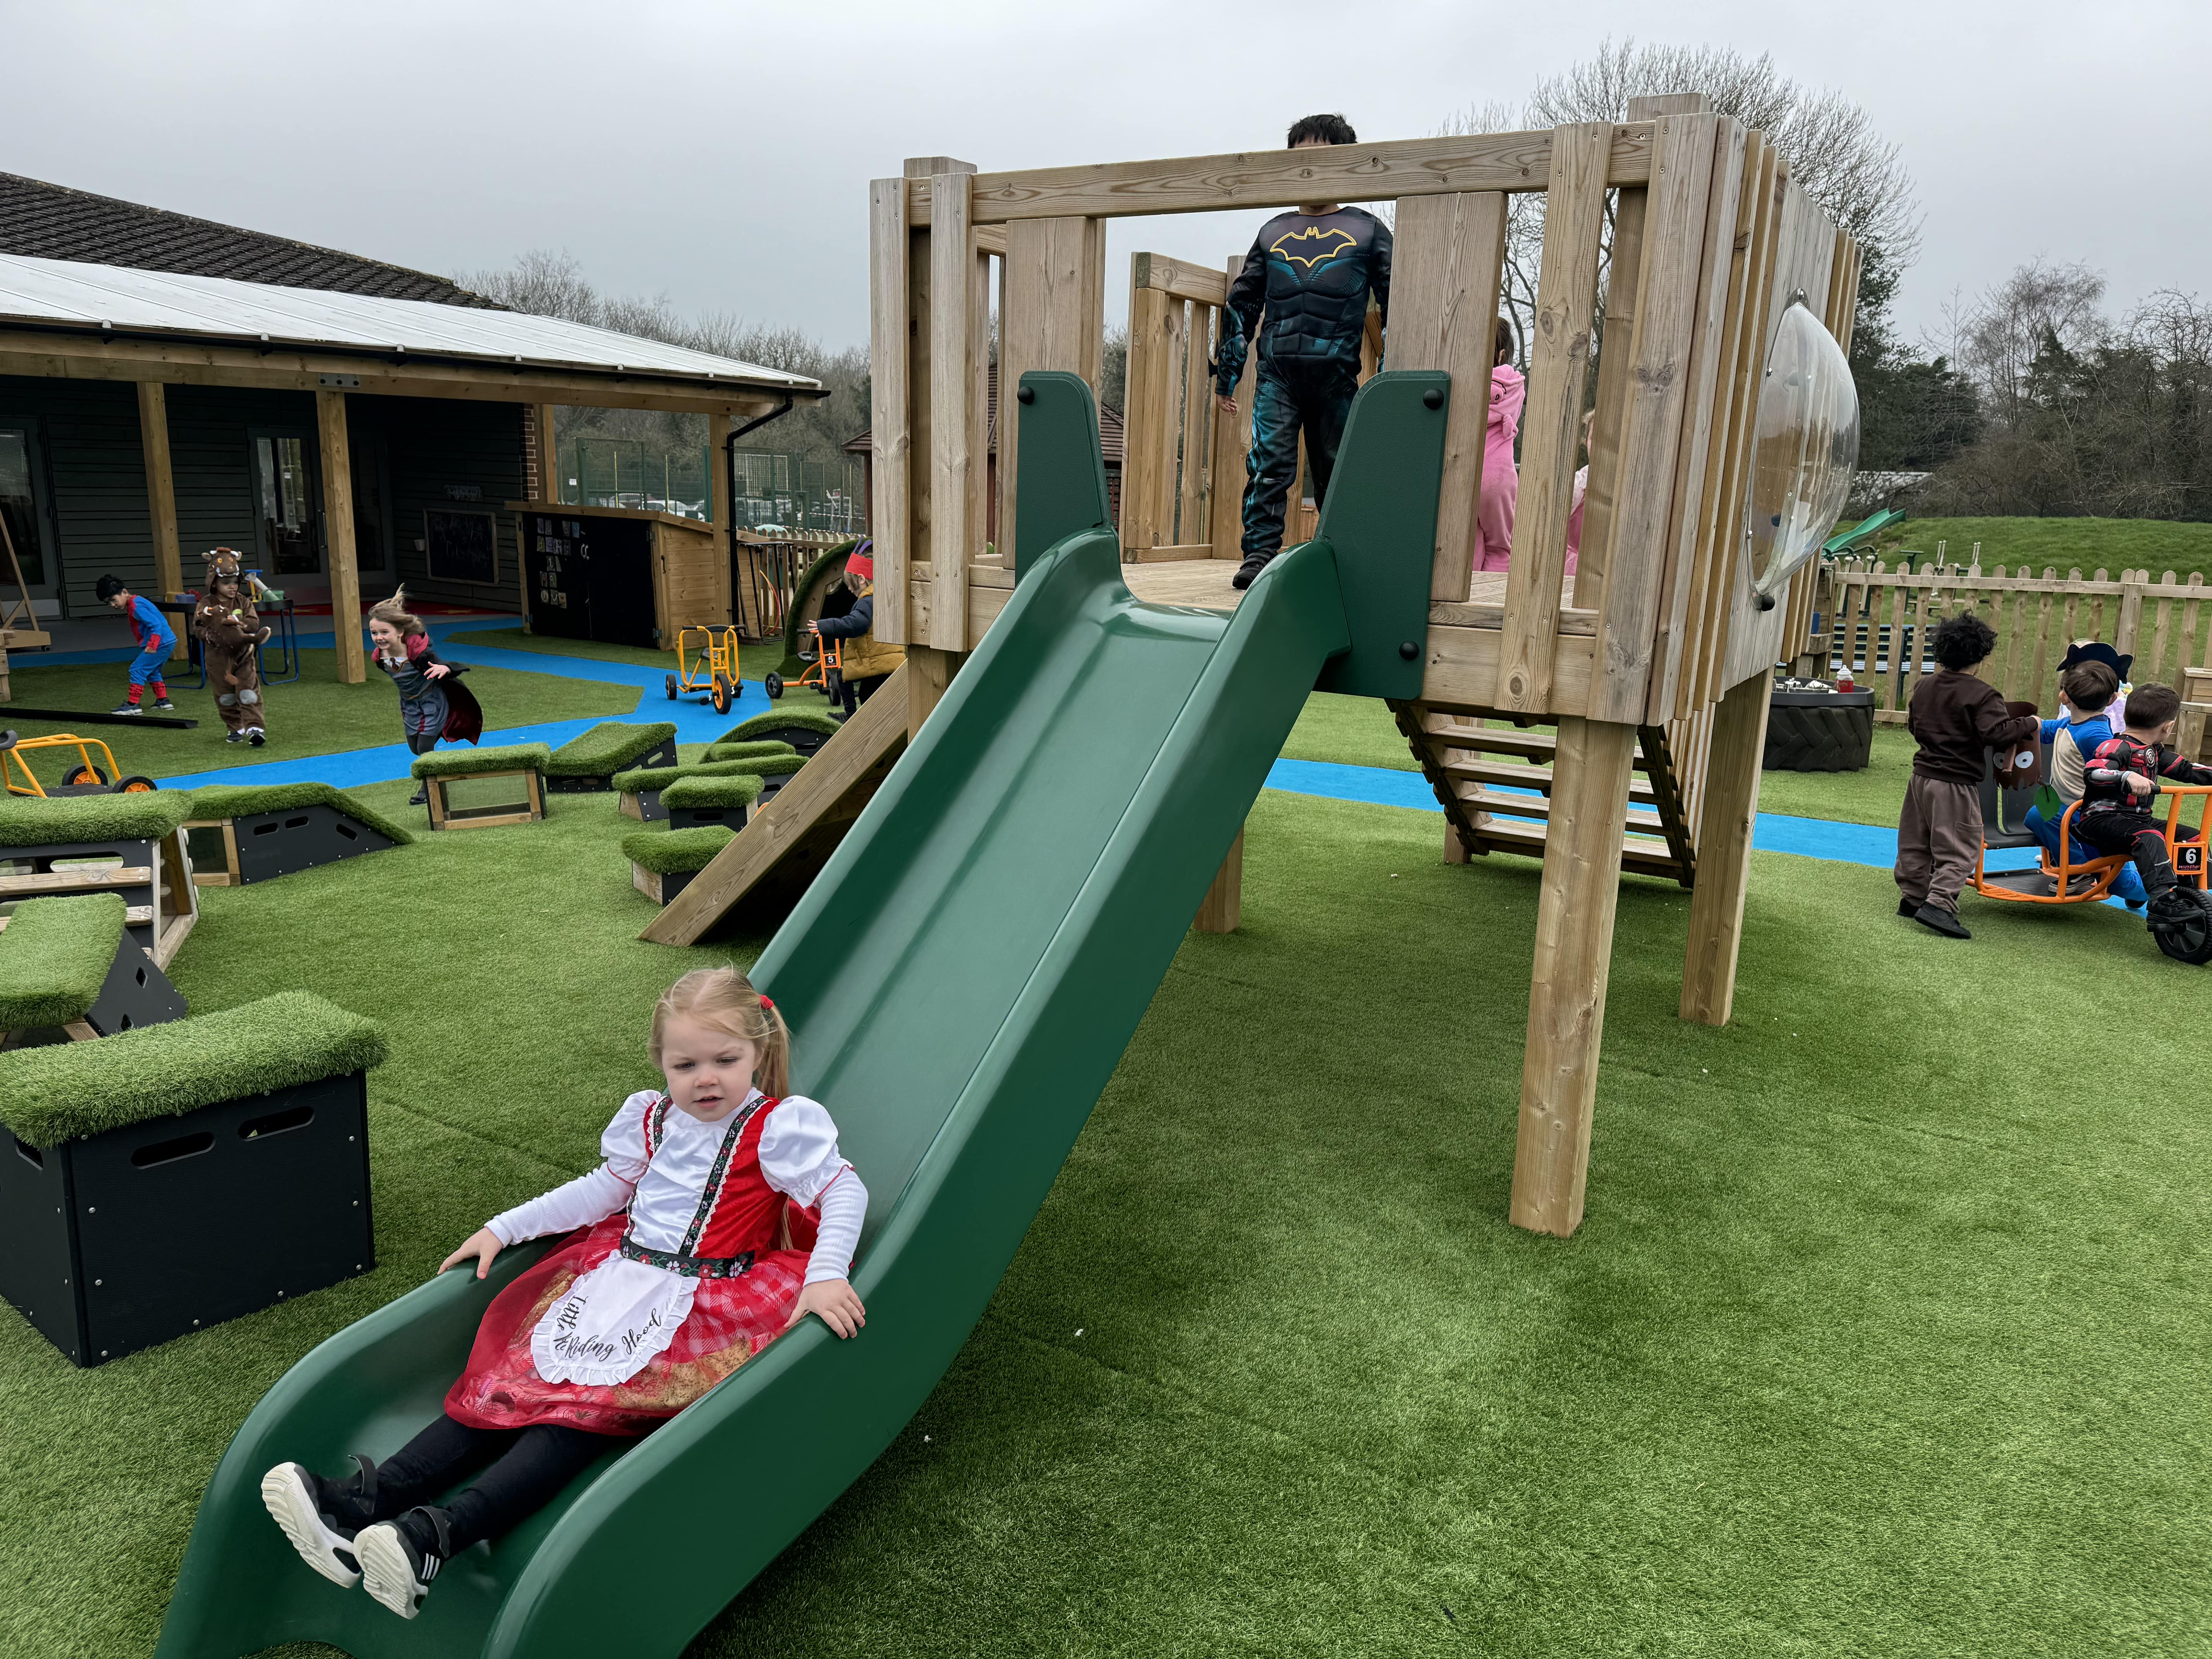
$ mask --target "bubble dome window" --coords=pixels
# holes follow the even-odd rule
[[[1821,547],[1843,510],[1856,470],[1860,430],[1859,404],[1845,355],[1798,293],[1785,307],[1770,351],[1757,406],[1746,531],[1753,584],[1760,595],[1771,595]]]

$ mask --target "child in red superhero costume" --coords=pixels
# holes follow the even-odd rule
[[[2154,931],[2193,916],[2203,902],[2196,891],[2179,886],[2160,823],[2149,811],[2161,779],[2184,784],[2212,784],[2212,770],[2165,746],[2172,741],[2181,698],[2172,688],[2152,684],[2131,690],[2124,704],[2124,730],[2099,744],[2084,763],[2082,799],[2071,823],[2074,836],[2099,854],[2131,856],[2148,897],[2148,925]]]
[[[779,1013],[733,967],[688,972],[658,1002],[650,1048],[669,1088],[630,1095],[601,1137],[602,1164],[589,1174],[495,1218],[445,1260],[441,1271],[473,1259],[479,1279],[503,1247],[556,1232],[570,1236],[495,1297],[485,1313],[467,1367],[447,1395],[444,1415],[381,1465],[357,1455],[354,1475],[331,1481],[289,1462],[270,1470],[261,1484],[265,1505],[311,1568],[343,1586],[360,1581],[380,1604],[411,1619],[443,1563],[477,1541],[498,1537],[553,1498],[616,1441],[641,1436],[672,1417],[811,1312],[842,1338],[856,1334],[866,1315],[847,1278],[867,1205],[865,1186],[839,1152],[837,1127],[819,1103],[787,1095],[790,1039]],[[814,1225],[811,1251],[784,1247],[793,1206]],[[471,1486],[440,1508],[430,1502],[471,1470],[481,1470]]]

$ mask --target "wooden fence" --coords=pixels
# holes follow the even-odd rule
[[[1849,665],[1863,689],[1875,690],[1879,718],[1899,722],[1921,675],[1936,670],[1928,643],[1936,623],[1968,609],[1978,611],[1998,635],[1995,653],[1981,672],[2010,699],[2033,701],[2046,715],[2057,714],[2057,668],[2071,641],[2096,638],[2135,658],[2130,678],[2136,685],[2160,683],[2183,689],[2185,669],[2212,670],[2212,592],[2200,573],[2180,578],[2169,570],[2154,580],[2148,570],[2069,571],[1996,568],[1985,575],[1978,565],[1928,564],[1915,572],[1907,558],[1893,572],[1882,562],[1838,560],[1823,569],[1816,604],[1820,624],[1801,665],[1827,678]]]
[[[733,619],[744,637],[758,641],[780,635],[796,595],[797,584],[824,550],[855,538],[841,532],[800,531],[767,534],[740,529],[732,532]]]

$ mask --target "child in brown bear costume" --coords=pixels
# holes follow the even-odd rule
[[[206,553],[205,592],[191,620],[191,630],[202,641],[208,681],[228,731],[227,741],[261,746],[266,740],[257,647],[269,638],[272,630],[259,622],[235,551],[220,546]]]

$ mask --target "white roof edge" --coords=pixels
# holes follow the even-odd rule
[[[10,323],[181,335],[299,347],[387,352],[606,374],[667,377],[754,390],[819,392],[824,389],[814,379],[668,343],[559,319],[524,313],[33,258],[0,252],[0,319]]]

